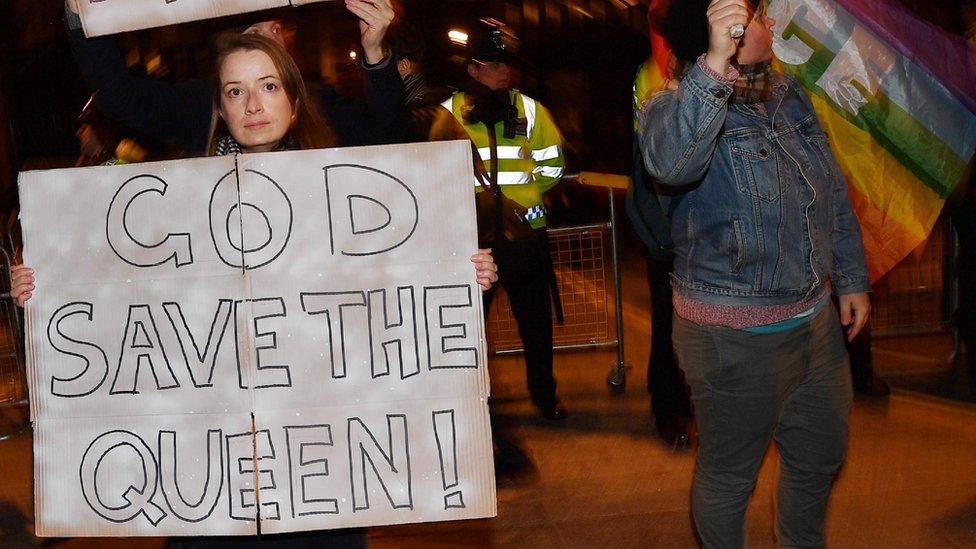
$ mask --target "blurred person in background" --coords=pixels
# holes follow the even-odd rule
[[[960,301],[954,315],[954,321],[959,330],[965,351],[965,361],[968,366],[971,391],[976,392],[976,170],[972,161],[969,167],[968,184],[959,185],[946,204],[959,240],[958,273],[958,294]],[[965,36],[976,49],[976,4],[961,6],[962,21],[966,28]]]
[[[118,124],[102,116],[94,106],[94,96],[92,96],[85,105],[79,117],[80,126],[76,134],[79,144],[79,156],[74,167],[125,164],[146,161],[148,153],[134,138],[123,136],[123,131]]]
[[[632,225],[645,246],[648,283],[651,301],[651,342],[647,370],[647,388],[651,398],[651,410],[659,437],[676,451],[690,447],[693,415],[688,387],[677,362],[672,341],[672,294],[670,279],[674,258],[670,218],[681,196],[679,192],[655,184],[645,168],[638,143],[639,121],[637,114],[649,100],[661,75],[652,58],[641,65],[635,78],[633,90],[634,110],[634,133],[631,184],[626,197],[625,208]],[[648,22],[653,37],[661,36],[658,27],[666,7],[663,2],[655,1],[648,10]],[[674,65],[673,57],[667,64]]]
[[[387,41],[398,71],[403,81],[405,92],[404,103],[409,112],[408,116],[409,120],[408,137],[410,141],[426,141],[430,136],[431,131],[435,124],[448,124],[453,122],[454,127],[451,133],[439,135],[438,139],[467,139],[467,134],[456,123],[452,117],[446,115],[440,104],[453,94],[453,90],[447,88],[430,86],[424,73],[424,64],[427,54],[427,45],[424,35],[417,26],[405,21],[397,24],[390,30]]]
[[[853,340],[846,342],[847,349],[849,356],[853,390],[859,394],[870,397],[885,398],[890,394],[890,386],[874,372],[871,347],[872,342],[870,322],[864,328]]]
[[[405,93],[404,104],[411,109],[440,103],[446,96],[439,99],[430,97],[432,92],[423,73],[423,65],[427,52],[425,38],[418,28],[409,23],[401,22],[392,28],[389,34],[387,42],[399,73],[404,83]]]
[[[976,393],[976,169],[971,161],[967,179],[957,187],[947,200],[945,207],[958,238],[957,276],[959,301],[952,319],[958,330],[964,351],[963,359],[968,370],[970,391]]]
[[[672,277],[675,350],[692,392],[699,441],[692,492],[692,508],[696,529],[705,547],[744,547],[746,512],[762,461],[773,439],[779,451],[780,474],[776,496],[778,544],[787,547],[824,547],[824,523],[831,483],[846,457],[852,389],[844,335],[853,340],[868,320],[870,287],[860,227],[851,207],[846,184],[806,94],[793,79],[771,70],[773,20],[766,16],[766,0],[688,0],[672,5],[660,27],[680,65],[640,113],[640,142],[645,165],[656,181],[671,187],[688,186],[671,217],[675,259]],[[831,292],[837,294],[841,318],[831,305]],[[735,25],[745,30],[737,39],[731,31]]]

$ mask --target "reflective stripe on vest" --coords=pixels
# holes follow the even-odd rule
[[[560,156],[560,147],[557,145],[552,145],[543,149],[536,150],[532,152],[532,157],[535,161],[539,162],[556,158]]]
[[[499,165],[508,160],[527,160],[530,155],[534,161],[541,161],[559,156],[559,146],[553,146],[529,153],[524,147],[511,145],[497,145],[497,150]],[[499,185],[519,185],[528,184],[534,182],[533,173],[555,174],[555,178],[561,175],[562,169],[558,173],[552,172],[553,168],[536,168],[532,171],[507,170],[499,169],[497,180]],[[531,135],[536,122],[537,103],[530,98],[518,93],[527,123],[526,138]],[[461,94],[457,94],[442,102],[441,106],[450,111],[458,121],[464,124],[459,112],[463,104]],[[492,157],[490,147],[483,146],[478,148],[478,152],[487,170]],[[484,128],[484,135],[487,136],[487,127],[481,123]]]
[[[497,146],[498,158],[501,159],[522,159],[522,148],[517,146]],[[484,147],[478,149],[479,154],[484,161],[487,161],[491,159],[491,147]]]
[[[526,136],[531,136],[535,125],[537,109],[535,100],[520,93],[517,96],[521,98],[527,123],[527,127]]]
[[[557,178],[561,177],[564,171],[563,167],[542,166],[538,166],[532,171],[543,176]]]

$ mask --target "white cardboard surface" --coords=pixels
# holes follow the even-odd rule
[[[495,500],[487,406],[488,386],[481,294],[468,258],[476,248],[475,210],[470,187],[471,149],[463,142],[454,142],[246,155],[130,165],[21,173],[20,184],[26,263],[36,269],[37,289],[27,308],[27,356],[35,439],[35,495],[38,536],[85,536],[239,535],[278,532],[494,516]]]
[[[273,8],[302,5],[327,0],[68,0],[75,4],[81,19],[86,36],[90,37],[161,26]]]

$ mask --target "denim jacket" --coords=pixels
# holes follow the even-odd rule
[[[732,86],[708,76],[696,63],[681,81],[677,90],[660,92],[650,100],[641,113],[641,149],[647,169],[662,185],[691,187],[673,213],[672,224],[675,258],[672,282],[675,291],[700,302],[728,305],[774,305],[792,303],[815,296],[829,282],[838,295],[870,291],[870,287],[859,223],[852,211],[845,182],[808,97],[789,76],[774,74],[772,99],[760,104],[731,104]]]

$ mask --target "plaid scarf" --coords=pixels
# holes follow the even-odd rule
[[[244,153],[239,143],[231,135],[226,135],[218,139],[215,150],[214,156],[234,155]],[[285,150],[295,150],[299,148],[293,137],[289,136],[282,142],[276,150],[280,151]]]
[[[734,90],[731,102],[748,104],[765,102],[772,97],[772,80],[770,76],[771,62],[767,61],[761,63],[737,66],[739,77],[733,85]]]
[[[228,134],[218,139],[215,150],[215,156],[233,155],[240,154],[242,151],[238,142]]]

